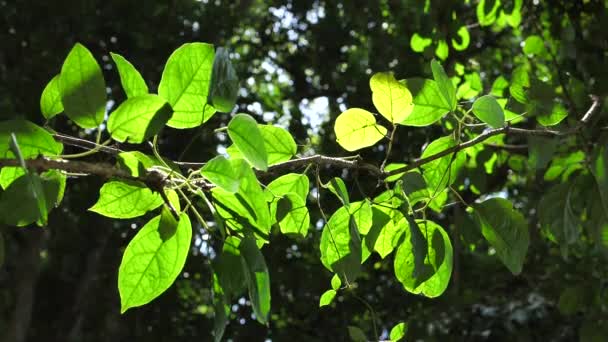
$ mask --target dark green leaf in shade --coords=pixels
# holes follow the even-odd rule
[[[133,307],[141,306],[148,303],[166,291],[173,283],[183,269],[190,247],[192,231],[191,223],[186,213],[182,213],[177,222],[170,212],[164,207],[162,214],[151,219],[135,236],[128,245],[123,255],[118,274],[118,285],[121,301],[121,314]]]
[[[454,85],[445,72],[442,66],[434,59],[431,63],[431,68],[434,79],[437,83],[437,85],[445,101],[448,105],[449,109],[452,110],[456,107],[456,91]]]
[[[359,328],[355,326],[348,326],[347,329],[348,327],[349,336],[352,342],[367,342],[368,340],[363,331]]]
[[[6,251],[5,242],[2,234],[0,231],[0,270],[3,267],[5,258],[5,249]]]
[[[268,270],[263,256],[256,244],[256,240],[252,238],[248,237],[242,240],[239,248],[241,252],[243,262],[242,263],[249,294],[256,320],[262,324],[267,324],[270,310],[271,295],[270,290],[270,282]]]
[[[548,163],[552,160],[558,144],[558,140],[553,138],[534,136],[529,136],[528,139],[528,163],[535,169],[543,169],[547,167]]]
[[[341,178],[336,177],[331,179],[328,183],[323,185],[323,187],[329,190],[338,197],[338,198],[345,206],[349,206],[350,202],[349,195],[344,182]]]
[[[505,125],[505,118],[504,113],[502,108],[495,98],[489,95],[485,95],[477,99],[474,103],[472,107],[472,111],[476,117],[485,123],[494,128],[499,128]]]
[[[213,279],[213,299],[214,319],[213,330],[214,342],[218,342],[222,341],[223,334],[224,334],[230,312],[230,307],[227,300],[223,290],[219,282],[218,277],[215,273]],[[239,269],[240,267],[240,259],[239,261]]]
[[[214,184],[229,192],[235,193],[238,189],[240,184],[240,179],[237,173],[233,168],[229,160],[222,156],[217,156],[207,162],[200,171],[201,175],[202,175]]]
[[[43,115],[47,120],[51,118],[64,111],[64,108],[61,99],[61,94],[59,84],[60,75],[55,75],[51,80],[46,86],[43,91],[41,95],[40,102],[40,108]]]
[[[228,50],[222,47],[218,47],[216,51],[213,63],[209,93],[207,101],[209,103],[220,112],[228,113],[234,108],[238,94],[239,86],[238,77],[230,59],[230,55]]]
[[[575,243],[578,240],[581,228],[579,218],[575,215],[571,205],[572,183],[563,183],[554,186],[547,191],[541,199],[538,205],[538,216],[542,228],[548,230],[555,241],[559,243],[564,256],[567,256],[568,245]]]
[[[242,267],[242,256],[239,248],[241,243],[240,239],[234,236],[228,236],[224,242],[223,247],[221,252],[215,260],[213,260],[213,267],[226,298],[232,298],[240,294],[246,287],[246,277]]]
[[[427,297],[433,298],[442,294],[448,286],[452,271],[453,250],[449,237],[442,227],[431,221],[416,220],[422,234],[427,243],[427,251],[425,255],[424,263],[430,274],[418,274],[423,278],[418,278],[415,272],[415,268],[416,249],[412,244],[411,232],[408,232],[406,237],[398,248],[395,256],[394,265],[395,275],[407,291],[416,294],[421,294]]]
[[[237,147],[247,161],[248,161],[255,167],[260,170],[266,171],[268,168],[268,155],[264,144],[264,140],[260,130],[254,118],[246,114],[236,114],[231,120],[228,125],[228,134],[236,147]]]
[[[263,138],[265,148],[268,158],[268,166],[269,166],[290,160],[297,152],[297,146],[290,132],[283,128],[270,125],[257,125]]]
[[[135,144],[141,143],[155,135],[163,128],[171,116],[172,110],[168,103],[162,98],[156,95],[149,94],[127,98],[109,117],[108,122],[108,130],[111,134],[113,139],[120,142],[127,142]]]
[[[144,80],[138,70],[128,61],[122,56],[118,54],[110,52],[110,55],[117,67],[123,89],[125,92],[128,98],[144,95],[148,94],[149,90]]]
[[[100,195],[98,200],[89,210],[110,218],[132,218],[144,215],[148,211],[155,209],[162,205],[163,201],[161,197],[158,193],[152,191],[142,183],[124,180],[122,181],[110,181],[104,184],[100,190]]]
[[[214,57],[214,49],[212,45],[198,42],[184,44],[173,52],[169,58],[164,68],[158,90],[159,95],[167,100],[175,112],[166,125],[180,129],[197,127],[209,120],[215,112],[215,108],[207,102]]]
[[[35,178],[40,183],[47,212],[52,208],[56,207],[62,200],[65,187],[66,176],[57,170],[51,170],[40,175],[33,173],[21,176],[12,182],[0,196],[0,220],[8,225],[17,226],[25,226],[35,222],[41,225],[43,224],[38,201],[34,196],[31,178]]]
[[[444,97],[436,81],[422,78],[411,78],[400,81],[409,89],[413,97],[414,106],[412,112],[405,120],[401,122],[402,125],[423,127],[430,125],[436,122],[451,110],[451,106]]]
[[[321,256],[321,260],[324,266],[331,271],[339,275],[344,284],[348,284],[354,280],[360,272],[361,265],[360,237],[358,231],[351,229],[351,217],[346,206],[344,206],[339,209],[331,216],[323,229],[320,245]],[[359,246],[355,247],[356,241],[359,241]]]
[[[598,147],[594,155],[591,166],[591,172],[594,176],[603,206],[607,217],[608,217],[608,147],[604,146]]]
[[[409,203],[412,208],[416,204],[422,201],[428,201],[430,197],[429,191],[426,183],[422,175],[417,171],[409,171],[403,175],[401,187],[402,187],[404,193],[407,198]]]
[[[561,314],[568,316],[575,314],[581,307],[585,305],[586,294],[588,290],[583,286],[571,286],[565,288],[561,293],[558,302],[558,308]]]
[[[79,126],[83,128],[94,128],[100,125],[103,121],[106,108],[106,86],[101,69],[97,62],[89,50],[78,42],[72,49],[65,60],[60,74],[59,87],[61,95],[61,99],[64,109],[66,115]]]
[[[480,203],[473,205],[475,219],[485,238],[496,251],[497,256],[514,275],[518,275],[521,272],[529,244],[529,236],[527,223],[522,214],[513,209],[512,205],[509,201],[502,198],[492,198]]]

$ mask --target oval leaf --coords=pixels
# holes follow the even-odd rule
[[[485,95],[477,99],[472,106],[472,110],[475,115],[478,119],[494,128],[499,128],[505,125],[505,121],[504,112],[502,108],[495,98],[489,95]]]
[[[248,288],[249,295],[256,318],[261,324],[267,324],[270,310],[270,304],[271,298],[269,273],[263,256],[256,244],[256,240],[252,238],[246,238],[241,242],[240,249],[241,254],[243,257],[243,267]]]
[[[240,183],[240,178],[233,168],[229,160],[222,156],[217,156],[206,163],[204,167],[200,171],[203,176],[216,185],[227,191],[234,193],[238,190]]]
[[[122,56],[118,54],[110,52],[110,54],[113,60],[117,67],[123,89],[125,92],[128,98],[148,94],[148,88],[144,80],[139,72],[133,65]]]
[[[120,265],[118,277],[118,285],[121,301],[121,314],[133,307],[141,306],[148,303],[157,297],[170,287],[183,268],[189,251],[192,232],[191,222],[186,214],[181,213],[178,224],[169,211],[165,209],[162,214],[153,218],[139,231],[126,248]]]
[[[257,125],[263,138],[265,149],[267,153],[269,166],[289,160],[296,154],[297,150],[296,144],[291,134],[283,128],[270,125]]]
[[[357,108],[352,108],[344,112],[338,116],[335,123],[334,130],[336,137],[336,141],[345,149],[352,152],[375,144],[385,136],[387,132],[386,128],[377,124],[373,114],[365,110]]]
[[[158,193],[153,192],[143,184],[132,181],[111,181],[104,184],[100,190],[100,197],[93,207],[88,209],[110,218],[132,218],[140,216],[160,206],[164,202]]]
[[[108,129],[111,134],[113,139],[120,142],[141,143],[155,135],[162,129],[169,119],[171,115],[171,109],[168,103],[162,98],[156,95],[149,94],[129,98],[120,105],[110,116],[108,120]]]
[[[164,68],[158,90],[159,96],[164,97],[174,110],[173,115],[167,124],[171,127],[178,128],[189,128],[196,127],[206,122],[215,113],[215,109],[207,102],[208,93],[212,70],[214,54],[214,49],[212,45],[203,43],[189,43],[181,46],[171,54]]]
[[[235,145],[242,154],[244,158],[248,161],[255,167],[260,170],[266,171],[268,167],[268,156],[265,147],[263,137],[254,118],[246,114],[236,114],[231,120],[228,125],[228,134]]]
[[[510,202],[502,198],[492,198],[481,203],[473,205],[475,216],[477,223],[481,228],[482,233],[485,238],[496,251],[497,256],[514,275],[520,274],[522,268],[529,244],[529,236],[527,224],[522,214],[514,210]]]
[[[98,126],[103,122],[106,106],[106,88],[101,69],[97,62],[89,50],[78,42],[72,49],[68,55],[62,67],[60,76],[59,87],[61,94],[61,99],[66,115],[78,125],[83,128],[94,128]]]
[[[414,106],[411,114],[403,121],[399,124],[410,126],[417,126],[419,127],[431,125],[440,119],[452,109],[443,96],[438,84],[434,80],[419,78],[411,78],[400,81],[412,92]]]
[[[319,302],[319,307],[330,305],[335,297],[337,292],[335,290],[331,289],[326,291],[321,295]]]
[[[361,269],[361,241],[359,233],[356,229],[351,229],[351,217],[346,206],[343,206],[334,213],[330,218],[323,229],[320,245],[321,256],[321,260],[324,266],[331,271],[339,275],[342,281],[347,284],[355,280]]]
[[[453,252],[451,243],[449,237],[442,227],[431,221],[417,220],[422,237],[426,240],[426,244],[428,249],[424,261],[426,267],[428,267],[431,273],[422,279],[426,279],[420,283],[420,274],[416,274],[416,251],[409,234],[399,247],[395,255],[394,266],[395,275],[407,291],[416,294],[423,294],[424,296],[432,298],[441,295],[447,287],[452,273],[452,264]]]
[[[51,80],[46,86],[43,91],[41,96],[40,103],[40,108],[43,115],[46,119],[49,119],[60,113],[64,111],[63,105],[61,101],[61,95],[59,87],[59,83],[60,75],[55,75]]]
[[[219,47],[216,52],[213,64],[208,102],[219,111],[228,113],[234,108],[239,90],[238,78],[229,57],[229,53],[226,49]]]
[[[372,99],[377,111],[392,123],[399,123],[406,119],[413,110],[412,95],[408,89],[402,84],[396,80],[392,73],[375,73],[370,80],[370,87],[372,91]]]

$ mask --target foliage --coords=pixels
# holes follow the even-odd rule
[[[605,330],[607,305],[605,259],[608,255],[608,159],[604,89],[573,79],[566,83],[560,69],[549,66],[573,39],[561,41],[552,35],[549,25],[532,35],[521,31],[523,1],[514,1],[508,6],[498,1],[480,1],[471,9],[482,32],[505,32],[524,47],[491,59],[512,61],[512,72],[489,73],[490,63],[453,64],[449,53],[467,53],[472,48],[469,27],[453,19],[453,34],[434,31],[432,39],[420,33],[411,34],[411,50],[429,57],[428,50],[438,58],[429,60],[416,75],[383,70],[369,74],[366,101],[344,107],[320,139],[332,139],[332,155],[320,155],[314,144],[300,144],[294,132],[280,125],[264,124],[238,106],[238,59],[225,48],[202,42],[184,43],[168,56],[155,94],[141,73],[123,55],[111,53],[126,99],[107,113],[106,79],[93,53],[81,43],[74,44],[58,73],[41,92],[40,107],[45,126],[23,119],[0,121],[0,221],[10,226],[46,225],[63,200],[67,177],[89,174],[104,180],[91,211],[108,218],[146,221],[127,245],[117,272],[121,314],[152,302],[168,290],[183,272],[190,254],[200,253],[201,246],[191,246],[201,230],[214,245],[213,252],[206,251],[208,272],[196,282],[207,291],[215,341],[222,339],[231,316],[231,305],[245,295],[256,321],[268,327],[280,319],[273,289],[274,277],[282,272],[270,257],[277,240],[284,239],[294,246],[314,245],[314,253],[306,261],[317,274],[322,264],[332,275],[330,286],[315,295],[319,310],[331,310],[343,301],[358,301],[366,307],[371,324],[349,325],[345,330],[352,340],[380,339],[379,323],[389,327],[385,337],[395,341],[417,333],[414,319],[396,317],[389,323],[379,321],[360,284],[397,283],[404,293],[442,300],[457,285],[460,257],[487,278],[506,270],[524,280],[533,273],[545,272],[533,265],[541,255],[551,256],[556,249],[564,262],[593,262],[597,269],[556,289],[559,311],[568,316],[581,310],[585,318],[579,336],[593,340],[594,326]],[[194,128],[220,136],[225,149],[204,155],[206,159],[184,164],[181,157],[161,154],[160,142],[169,132]],[[86,152],[63,155],[64,146],[75,142],[50,128],[62,120],[70,120],[84,134],[97,133]],[[92,159],[110,149],[114,152],[114,164]],[[371,277],[371,269],[389,270],[382,280]],[[532,191],[535,182],[542,182],[547,191]],[[6,252],[0,234],[0,266]],[[418,129],[424,139],[406,139]],[[345,156],[337,147],[361,154]],[[217,128],[217,116],[227,119]],[[593,294],[584,297],[588,284]],[[521,156],[521,146],[530,156]]]

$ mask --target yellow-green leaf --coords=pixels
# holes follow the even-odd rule
[[[382,126],[377,124],[373,114],[363,109],[357,108],[352,108],[344,112],[337,117],[334,128],[336,136],[336,141],[345,149],[349,151],[353,151],[374,145],[386,135],[387,129]]]
[[[375,106],[381,115],[388,119],[392,123],[399,123],[406,119],[412,111],[413,107],[412,99],[412,95],[405,85],[396,80],[392,73],[376,73],[370,80],[370,87],[372,91],[372,99]]]
[[[113,139],[120,142],[141,143],[155,135],[162,129],[169,119],[171,115],[171,108],[167,102],[162,98],[156,95],[148,94],[127,98],[110,116],[108,120],[108,130],[111,134]]]

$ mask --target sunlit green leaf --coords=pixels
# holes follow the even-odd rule
[[[60,74],[59,87],[61,95],[61,100],[64,108],[65,114],[79,126],[83,128],[94,128],[98,126],[103,122],[106,106],[106,88],[101,69],[97,62],[89,50],[78,42],[72,49],[65,60]]]
[[[410,41],[410,47],[411,47],[413,51],[420,53],[424,51],[424,49],[432,44],[432,39],[430,38],[426,38],[421,36],[417,33],[414,33],[411,38]]]
[[[350,202],[349,195],[344,182],[341,178],[333,177],[328,183],[323,185],[323,187],[329,190],[340,199],[340,200],[345,206],[349,206]]]
[[[372,99],[377,111],[393,124],[400,123],[406,119],[413,110],[412,95],[406,86],[396,80],[392,73],[375,73],[370,80],[370,87],[372,91]]]
[[[332,289],[336,290],[336,291],[340,289],[341,285],[341,281],[339,276],[336,274],[334,274],[331,279],[331,283]]]
[[[448,45],[444,39],[437,41],[437,45],[435,50],[435,54],[439,59],[444,60],[449,56],[449,49]]]
[[[202,175],[216,185],[227,191],[235,193],[238,189],[240,184],[240,180],[237,173],[233,168],[229,160],[222,156],[217,156],[207,162],[203,168],[200,171]]]
[[[391,341],[398,341],[405,337],[407,333],[408,329],[408,324],[403,322],[396,324],[390,331],[389,337]]]
[[[413,206],[419,202],[424,201],[428,201],[430,197],[429,191],[426,183],[423,176],[417,171],[411,171],[404,174],[402,178],[401,178],[403,182],[401,186],[405,195],[407,198],[410,206]]]
[[[214,49],[212,45],[204,43],[187,43],[175,50],[171,55],[166,63],[158,89],[158,94],[167,100],[175,112],[167,124],[171,127],[178,128],[190,128],[199,126],[211,118],[216,110],[207,101],[212,71],[214,55]]]
[[[245,273],[245,277],[249,291],[249,295],[256,318],[261,324],[268,324],[268,317],[270,310],[271,295],[270,290],[270,280],[268,270],[263,256],[256,244],[255,239],[250,238],[246,238],[241,241],[240,248],[241,254],[243,258],[243,268]]]
[[[319,307],[321,307],[329,305],[332,303],[336,295],[336,291],[334,289],[330,289],[326,291],[321,295],[319,303]]]
[[[521,272],[529,244],[529,236],[527,223],[522,214],[513,209],[512,204],[507,200],[500,198],[492,198],[481,203],[473,205],[476,221],[480,228],[484,237],[496,251],[498,257],[512,273],[516,275]]]
[[[263,138],[265,148],[268,158],[268,166],[283,162],[291,159],[297,153],[297,146],[291,134],[283,128],[270,125],[257,125]]]
[[[59,86],[60,75],[55,75],[51,80],[46,86],[43,91],[40,100],[40,106],[41,112],[46,119],[49,119],[60,113],[64,111],[63,105],[61,99],[61,94]]]
[[[128,245],[123,255],[118,274],[118,285],[121,301],[121,314],[133,307],[141,306],[148,303],[160,295],[170,287],[181,272],[189,252],[192,233],[192,227],[188,217],[184,212],[180,215],[178,223],[167,209],[163,209],[162,214],[151,219],[135,236]]]
[[[452,273],[452,267],[453,252],[451,243],[449,237],[442,227],[431,221],[416,220],[424,239],[426,239],[428,248],[424,261],[426,266],[430,268],[431,274],[424,279],[421,283],[415,274],[415,251],[409,231],[407,232],[406,237],[397,250],[394,262],[394,270],[397,278],[408,292],[419,294],[432,298],[441,295],[447,287]]]
[[[470,41],[470,37],[469,32],[466,26],[462,26],[458,29],[457,34],[460,38],[460,42],[459,42],[454,39],[451,40],[452,45],[455,50],[460,51],[466,50],[468,48]]]
[[[268,167],[268,155],[264,144],[264,140],[261,132],[255,120],[250,115],[244,114],[236,114],[229,123],[228,128],[228,134],[235,145],[239,150],[247,161],[249,161],[255,168],[265,171]]]
[[[113,139],[120,142],[141,143],[155,135],[162,129],[169,119],[172,112],[170,107],[164,99],[156,95],[149,94],[127,98],[110,116],[108,120],[108,130],[111,134]]]
[[[278,202],[277,207],[277,220],[282,234],[298,234],[305,238],[310,226],[310,215],[304,199],[295,193],[286,193]],[[282,203],[288,203],[285,213],[281,215],[278,213],[281,211]]]
[[[435,81],[437,82],[437,86],[441,93],[450,110],[454,109],[456,105],[456,91],[454,86],[452,82],[448,77],[443,68],[436,60],[432,60],[431,65],[432,73]]]
[[[565,119],[568,115],[567,110],[560,104],[554,104],[548,112],[543,112],[536,116],[537,122],[544,126],[553,126],[558,124]]]
[[[428,185],[430,197],[434,197],[455,181],[466,159],[465,155],[461,152],[452,153],[430,162],[422,166],[424,179]],[[438,139],[430,143],[423,152],[421,158],[425,158],[434,155],[456,145],[455,141],[449,135]],[[438,205],[442,205],[443,200],[437,197]]]
[[[357,108],[351,108],[339,115],[336,120],[334,130],[336,137],[336,141],[345,149],[349,151],[353,151],[374,145],[386,135],[387,129],[382,126],[377,124],[373,114],[365,110]]]
[[[138,182],[123,180],[125,181],[110,181],[104,184],[100,190],[100,195],[98,201],[89,210],[93,211],[110,218],[132,218],[140,216],[151,210],[155,209],[163,203],[161,196],[157,193],[153,192],[143,184]]]
[[[308,177],[302,174],[289,173],[277,178],[267,185],[266,191],[269,196],[266,197],[269,202],[275,197],[280,197],[288,193],[295,193],[299,195],[303,200],[307,200],[309,189],[309,181]]]
[[[487,26],[491,25],[496,21],[499,7],[500,7],[501,0],[480,0],[476,8],[476,12],[479,24],[482,26]]]
[[[451,110],[451,106],[447,102],[442,93],[437,83],[433,80],[418,78],[412,78],[400,81],[412,92],[414,105],[412,113],[400,124],[411,126],[427,126],[432,124],[440,119]]]
[[[136,177],[144,175],[148,169],[154,166],[161,165],[163,164],[154,157],[150,156],[138,151],[130,151],[128,152],[122,152],[118,154],[117,159],[118,164],[122,167],[128,170],[132,176]]]
[[[372,211],[374,220],[370,228],[369,236],[366,236],[366,245],[379,254],[383,259],[391,253],[398,245],[402,236],[406,232],[408,225],[402,213],[398,210],[388,208],[381,206],[374,206]],[[377,211],[381,211],[385,216],[381,215]]]
[[[485,95],[477,99],[474,103],[472,107],[472,111],[476,117],[485,123],[494,128],[499,128],[505,125],[505,119],[503,110],[495,98],[489,95]]]
[[[533,35],[526,38],[523,49],[524,53],[534,55],[541,54],[545,49],[544,43],[542,38],[537,35]]]
[[[361,241],[358,231],[351,229],[351,217],[346,206],[343,206],[334,213],[330,218],[323,229],[320,245],[321,256],[321,260],[324,266],[331,271],[339,275],[341,279],[344,283],[349,283],[353,281],[360,272],[361,254]]]
[[[123,89],[125,92],[128,98],[134,97],[142,95],[148,94],[148,88],[144,80],[139,72],[133,65],[122,56],[118,54],[110,52],[110,54],[113,60],[117,67]]]
[[[219,47],[216,52],[213,64],[208,100],[206,100],[219,111],[229,113],[235,106],[239,88],[238,78],[230,60],[230,54],[225,48]]]

